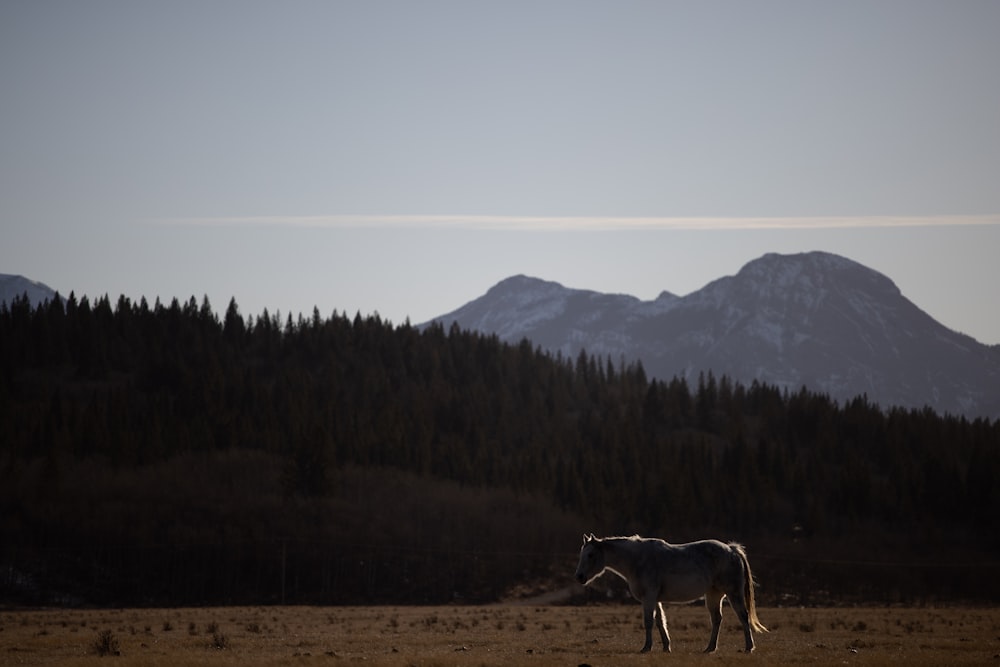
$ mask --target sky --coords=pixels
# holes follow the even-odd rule
[[[663,289],[683,296],[769,252],[831,251],[889,276],[910,300],[943,324],[990,344],[1000,343],[1000,38],[1000,2],[959,0],[715,1],[287,1],[0,0],[0,273],[22,274],[67,294],[209,302],[222,313],[233,297],[246,315],[359,313],[416,324],[456,309],[510,275],[525,274],[579,288],[654,299]]]

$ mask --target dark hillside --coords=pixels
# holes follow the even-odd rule
[[[804,389],[792,394],[761,384],[745,386],[704,374],[693,387],[681,380],[649,381],[640,365],[621,366],[583,353],[571,360],[455,328],[395,326],[376,317],[280,318],[268,314],[244,319],[234,301],[220,320],[207,301],[163,304],[70,298],[33,307],[22,298],[0,309],[0,567],[0,596],[16,601],[136,604],[418,602],[493,600],[520,582],[568,578],[581,532],[657,534],[674,542],[710,536],[746,542],[766,597],[799,600],[989,599],[997,595],[994,517],[1000,514],[1000,423],[941,415],[928,410],[882,410],[862,396],[843,405]]]

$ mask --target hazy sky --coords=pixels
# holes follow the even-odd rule
[[[654,298],[662,289],[684,295],[768,252],[833,251],[890,276],[908,298],[944,324],[991,344],[1000,339],[1000,2],[950,0],[602,2],[485,1],[435,2],[66,1],[0,0],[0,272],[25,274],[67,294],[210,300],[220,312],[234,296],[245,315],[347,311],[418,323],[456,308],[511,274],[524,273],[576,287]]]

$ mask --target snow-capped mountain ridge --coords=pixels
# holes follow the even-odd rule
[[[1000,417],[1000,355],[992,349],[942,325],[911,303],[888,277],[847,258],[819,251],[792,255],[768,254],[746,264],[735,275],[722,277],[683,297],[665,291],[653,301],[576,289],[522,275],[502,281],[482,297],[434,321],[498,335],[501,339],[514,342],[526,337],[539,346],[572,358],[583,348],[590,354],[641,361],[648,374],[664,380],[679,375],[693,381],[705,370],[746,383],[758,380],[794,391],[803,386],[845,401],[863,393],[884,406],[922,407],[971,416]]]

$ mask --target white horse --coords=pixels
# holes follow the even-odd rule
[[[576,574],[577,581],[586,586],[607,570],[625,579],[634,598],[643,604],[643,616],[646,638],[641,653],[651,650],[654,620],[661,637],[664,651],[670,652],[670,642],[662,602],[688,602],[704,597],[712,622],[711,636],[705,652],[716,651],[722,616],[722,601],[728,597],[744,628],[746,653],[755,650],[752,630],[767,631],[757,618],[754,594],[754,581],[744,548],[740,544],[708,540],[676,545],[657,539],[636,536],[599,538],[585,534]]]

